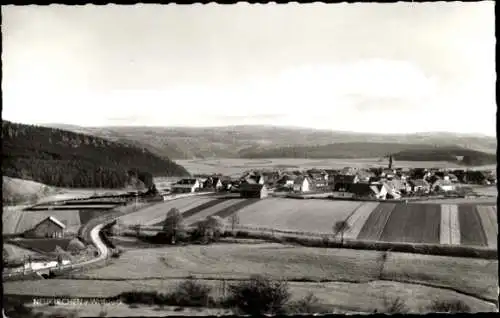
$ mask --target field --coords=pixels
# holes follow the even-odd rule
[[[99,295],[112,296],[124,290],[130,290],[133,285],[149,286],[155,281],[168,284],[168,278],[184,278],[191,275],[198,278],[213,279],[234,279],[245,278],[252,274],[265,273],[277,278],[284,277],[291,281],[308,279],[314,281],[334,281],[348,283],[354,288],[360,284],[368,284],[374,281],[391,280],[451,289],[478,297],[493,300],[497,298],[498,272],[498,261],[434,256],[425,256],[400,253],[387,253],[387,258],[384,262],[383,252],[295,247],[277,244],[216,244],[218,245],[139,249],[125,251],[121,258],[106,267],[73,274],[78,280],[66,281],[56,290],[51,290],[48,286],[53,280],[38,284],[38,289],[31,286],[21,290],[21,284],[7,283],[4,287],[6,293],[42,294]],[[103,290],[96,288],[101,284],[107,285]],[[416,286],[410,286],[406,291],[411,292]]]
[[[225,175],[234,176],[239,175],[244,171],[251,169],[271,169],[275,168],[292,169],[323,168],[329,168],[334,169],[339,168],[343,168],[348,166],[361,168],[362,167],[382,166],[387,164],[385,161],[381,162],[379,158],[370,158],[366,159],[218,159],[196,160],[174,160],[179,164],[185,167],[191,174],[200,174],[221,173]],[[433,162],[421,161],[417,162],[403,161],[395,161],[396,167],[415,167],[430,168],[434,167],[441,168],[464,168],[456,164],[445,162]],[[496,165],[490,165],[479,167],[469,167],[472,168],[483,168],[496,170]]]
[[[332,234],[332,227],[336,221],[344,220],[354,211],[363,204],[361,202],[343,201],[335,202],[323,200],[298,200],[270,198],[256,203],[242,209],[237,212],[240,219],[240,224],[256,227],[272,228],[282,230],[311,232]]]
[[[187,198],[182,198],[157,204],[126,215],[119,218],[118,222],[128,225],[133,225],[137,224],[146,225],[152,225],[157,224],[165,219],[167,214],[170,209],[175,208],[179,209],[181,213],[189,210],[197,206],[213,200],[213,198],[205,197],[185,197]]]
[[[419,285],[403,283],[382,281],[375,281],[366,283],[344,283],[340,282],[318,283],[302,283],[290,282],[289,284],[293,299],[301,298],[312,292],[321,302],[332,308],[332,312],[340,313],[351,312],[373,312],[374,308],[383,309],[384,297],[391,299],[396,296],[401,297],[412,312],[425,312],[425,308],[430,305],[432,299],[460,299],[471,307],[474,312],[486,312],[495,311],[494,306],[480,300],[454,292],[442,289]],[[71,281],[52,279],[44,281],[36,281],[22,294],[28,294],[33,291],[35,295],[55,295],[54,291],[60,290],[61,294],[81,297],[90,296],[114,296],[122,291],[133,290],[147,291],[156,290],[164,291],[173,290],[182,280],[115,281]],[[170,307],[161,308],[149,306],[141,306],[137,308],[112,303],[103,306],[97,305],[87,305],[78,307],[60,306],[61,309],[75,308],[80,310],[80,316],[99,316],[99,312],[103,308],[112,316],[163,316],[171,314],[176,316],[181,315],[212,315],[227,313],[227,311],[201,308],[196,311],[189,309],[173,312]],[[212,288],[214,297],[220,296],[222,292],[222,283],[218,281],[205,281],[200,281]],[[6,293],[17,290],[24,282],[7,282]],[[42,308],[48,312],[53,312],[58,306]],[[38,288],[43,291],[50,289],[52,293],[42,294]]]

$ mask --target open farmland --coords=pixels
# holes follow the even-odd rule
[[[460,241],[462,245],[483,246],[487,245],[486,237],[484,233],[482,224],[481,223],[481,219],[476,209],[476,205],[467,204],[463,204],[458,206],[458,213],[460,228]]]
[[[382,281],[375,281],[364,283],[349,283],[339,282],[317,283],[309,283],[289,282],[292,301],[302,298],[311,292],[318,298],[321,304],[331,306],[332,312],[343,313],[351,311],[358,312],[372,312],[376,308],[382,309],[384,305],[384,297],[391,299],[398,297],[402,298],[412,313],[423,313],[433,299],[458,299],[469,305],[473,312],[486,312],[497,311],[493,305],[475,298],[452,291],[414,284]],[[183,280],[151,280],[105,281],[71,281],[59,279],[53,279],[42,281],[32,281],[33,284],[24,290],[20,290],[26,282],[7,282],[6,293],[11,294],[19,290],[21,295],[34,295],[49,296],[68,295],[74,297],[112,297],[123,291],[159,291],[172,290]],[[164,316],[171,313],[168,307],[161,308],[145,305],[135,308],[122,304],[112,304],[99,305],[71,306],[57,306],[44,307],[43,310],[56,309],[78,309],[81,317],[90,316],[98,317],[100,309],[104,308],[115,317],[126,316]],[[171,315],[208,315],[222,313],[217,308],[211,309],[200,308],[196,312],[188,309],[181,311],[173,311]],[[202,283],[212,287],[212,296],[220,298],[222,291],[222,281],[208,280],[201,280]],[[227,283],[236,283],[229,280]]]
[[[133,225],[137,224],[146,225],[152,225],[160,223],[165,219],[167,214],[170,209],[175,208],[179,209],[181,213],[215,199],[212,197],[195,196],[197,197],[190,197],[182,198],[157,204],[126,215],[119,218],[118,221],[126,225]]]
[[[183,166],[189,171],[194,174],[201,174],[220,173],[231,176],[236,176],[247,170],[252,169],[281,168],[298,169],[321,168],[332,169],[340,169],[347,166],[360,168],[365,167],[379,166],[387,162],[380,162],[380,158],[354,159],[296,159],[279,158],[275,159],[216,159],[194,160],[176,160],[177,163]],[[464,168],[456,164],[447,162],[421,161],[417,162],[405,161],[396,161],[397,167],[448,168]],[[496,170],[496,165],[476,167],[477,168],[491,169]]]
[[[291,280],[299,280],[308,279],[314,281],[325,280],[351,282],[365,282],[382,279],[426,284],[450,288],[492,300],[497,299],[496,288],[498,284],[497,260],[489,260],[435,256],[425,256],[402,253],[386,253],[387,258],[384,262],[384,252],[299,247],[277,244],[217,244],[209,246],[197,246],[139,249],[129,250],[123,254],[121,258],[104,268],[94,269],[81,273],[75,273],[73,277],[80,279],[113,280],[145,280],[167,278],[182,278],[192,275],[199,278],[221,279],[219,278],[234,279],[245,278],[252,274],[266,273],[274,277],[285,277]]]
[[[295,200],[275,198],[270,198],[251,205],[238,211],[238,215],[240,219],[240,224],[255,227],[264,227],[292,231],[297,231],[332,234],[332,227],[335,222],[344,220],[354,211],[363,204],[361,202],[345,201],[310,200]]]
[[[496,249],[497,247],[498,228],[497,223],[498,225],[497,214],[497,207],[487,206],[477,206],[477,212],[481,220],[482,227],[484,231],[487,242],[488,247]]]
[[[223,201],[214,206],[205,209],[195,214],[185,218],[184,219],[185,224],[190,225],[202,220],[209,216],[216,214],[216,213],[221,211],[232,206],[245,201],[245,199],[229,199],[225,200],[220,200]]]
[[[429,243],[439,243],[440,220],[441,212],[440,206],[432,204],[424,205],[415,205],[397,204],[391,213],[384,227],[379,240],[389,242]]]

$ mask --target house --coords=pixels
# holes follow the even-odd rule
[[[313,185],[313,183],[311,179],[307,176],[298,176],[294,181],[293,190],[296,192],[308,192],[312,191]]]
[[[394,169],[384,168],[386,169],[383,169],[380,175],[381,176],[387,178],[393,178],[396,174],[396,173]]]
[[[282,187],[293,188],[294,182],[294,181],[296,178],[296,176],[292,175],[283,175],[276,183],[277,185]]]
[[[358,198],[375,199],[385,199],[387,194],[387,188],[382,185],[372,185],[365,183],[358,183],[354,184],[351,184],[349,188],[349,192],[352,193],[354,197]]]
[[[350,175],[340,174],[342,175],[337,175],[335,178],[334,187],[335,191],[347,191],[348,187],[352,184],[358,183],[359,179],[357,175]]]
[[[257,198],[262,199],[267,197],[268,195],[268,191],[266,186],[262,184],[256,184],[242,183],[240,187],[240,196],[243,198]]]
[[[189,178],[185,178],[187,179],[182,179],[172,186],[172,192],[175,193],[191,193],[196,191],[196,190],[201,188],[201,185],[199,179]]]
[[[223,185],[221,179],[218,177],[208,177],[203,186],[203,188],[209,188],[217,190],[215,191],[220,191],[223,187]]]
[[[345,168],[341,169],[340,174],[345,175],[354,175],[356,173],[356,169],[352,167],[343,167]]]
[[[430,186],[428,182],[423,179],[418,179],[414,180],[410,180],[409,182],[413,192],[421,192],[428,193],[430,190]]]
[[[375,174],[372,172],[365,170],[358,170],[356,174],[359,180],[359,182],[363,182],[368,183],[370,182],[370,178],[375,177]]]
[[[25,234],[26,237],[39,238],[60,238],[64,236],[64,231],[67,226],[53,216],[49,216],[40,222],[34,227],[30,230],[28,230]]]
[[[455,185],[449,180],[438,179],[432,186],[432,190],[438,192],[443,192],[454,191],[455,189]]]

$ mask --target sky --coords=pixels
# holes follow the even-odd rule
[[[274,125],[363,132],[396,133],[439,131],[496,135],[496,131],[494,2],[381,3],[303,4],[170,5],[100,6],[2,6],[3,119],[27,124],[60,123],[87,126],[189,126]]]

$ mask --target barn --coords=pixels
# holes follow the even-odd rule
[[[240,187],[240,196],[243,198],[258,198],[262,199],[267,197],[268,195],[268,191],[266,186],[262,184],[256,184],[242,183]]]
[[[54,217],[53,216],[49,216],[36,225],[33,229],[27,231],[25,234],[26,237],[41,238],[59,238],[63,237],[66,226],[61,222]]]

